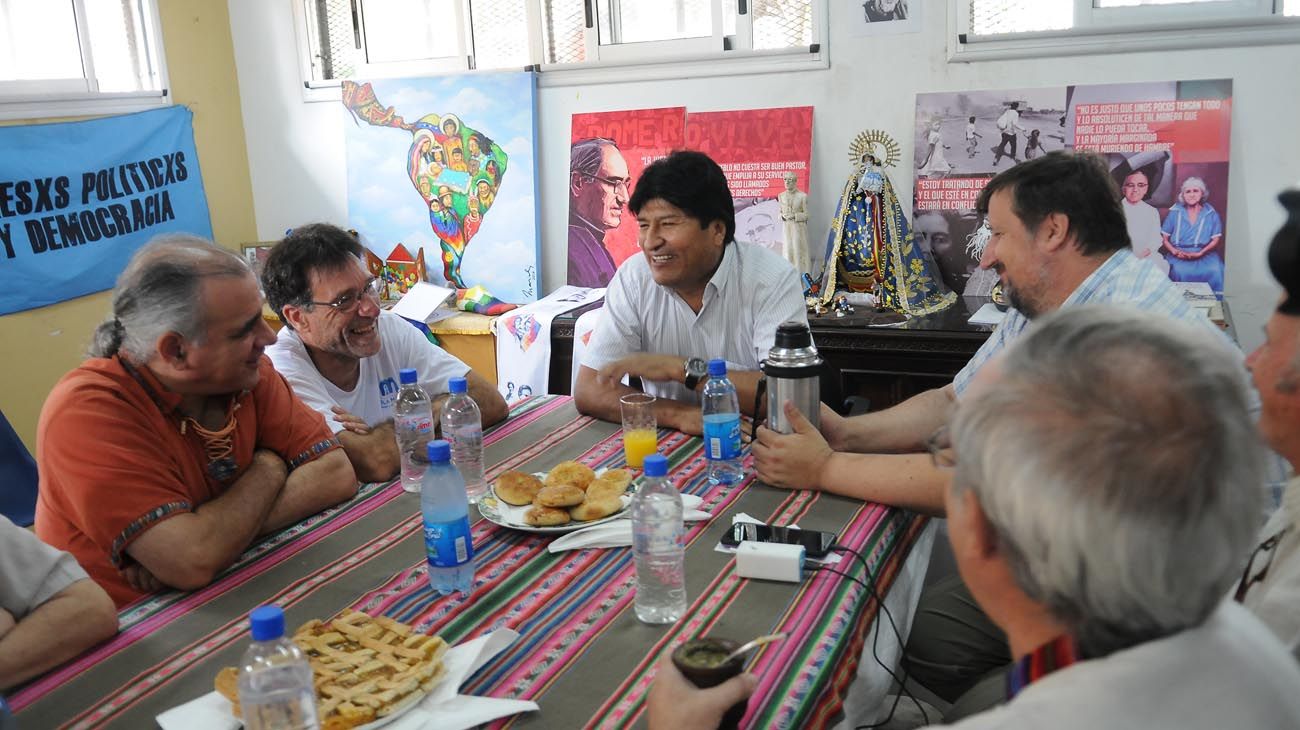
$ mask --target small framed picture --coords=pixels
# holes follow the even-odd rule
[[[256,275],[260,277],[262,265],[265,261],[275,243],[253,243],[241,245],[241,250],[244,258]]]

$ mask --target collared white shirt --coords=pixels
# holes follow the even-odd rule
[[[645,256],[641,252],[624,261],[609,284],[602,317],[592,337],[581,364],[594,370],[634,353],[654,353],[708,359],[723,358],[732,369],[755,371],[773,345],[777,326],[786,321],[808,322],[797,271],[782,257],[764,248],[734,241],[725,246],[723,260],[707,284],[701,309],[698,314],[673,290],[655,283]],[[688,402],[698,402],[698,395],[679,383],[644,382],[647,393]]]

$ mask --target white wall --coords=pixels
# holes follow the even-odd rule
[[[801,105],[815,106],[811,191],[811,237],[823,242],[838,192],[848,171],[847,145],[860,130],[878,127],[895,136],[909,159],[916,92],[1217,78],[1232,78],[1234,98],[1226,286],[1242,346],[1253,348],[1278,291],[1264,263],[1267,243],[1283,218],[1275,193],[1300,179],[1300,45],[1071,57],[964,64],[946,63],[947,18],[942,0],[932,0],[920,34],[859,39],[847,36],[844,20],[857,4],[831,1],[830,69],[783,74],[541,88],[539,92],[539,158],[543,294],[561,285],[566,274],[567,169],[570,115],[579,112],[685,105],[691,112]],[[338,103],[304,103],[298,68],[292,14],[289,0],[228,0],[259,235],[264,240],[279,238],[287,228],[312,220],[346,221],[346,198],[342,124],[346,121]],[[910,171],[895,168],[890,175],[906,209],[911,197]]]

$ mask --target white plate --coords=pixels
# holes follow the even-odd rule
[[[525,523],[524,514],[534,505],[513,506],[498,498],[495,493],[495,484],[489,487],[489,494],[482,499],[478,505],[480,513],[486,519],[501,526],[522,531],[545,534],[564,534],[595,525],[603,524],[615,520],[626,517],[631,500],[630,494],[625,492],[620,498],[623,507],[616,513],[600,519],[588,521],[571,521],[567,524],[555,526],[536,526]],[[544,480],[546,473],[535,473],[534,476]],[[604,473],[605,469],[601,469],[600,475]]]
[[[564,534],[580,529],[609,522],[626,517],[631,500],[629,495],[625,494],[620,497],[623,507],[618,512],[600,519],[588,521],[572,521],[564,525],[552,526],[536,526],[528,524],[524,521],[524,514],[532,505],[517,506],[509,505],[495,496],[493,491],[479,502],[480,515],[492,522],[507,528],[536,533],[551,534]],[[489,505],[489,500],[495,505]]]

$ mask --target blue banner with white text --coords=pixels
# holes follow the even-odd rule
[[[95,120],[0,128],[0,283],[0,315],[26,310],[109,289],[133,253],[154,236],[164,233],[188,233],[211,239],[211,224],[194,142],[191,111],[181,105],[168,108]]]

